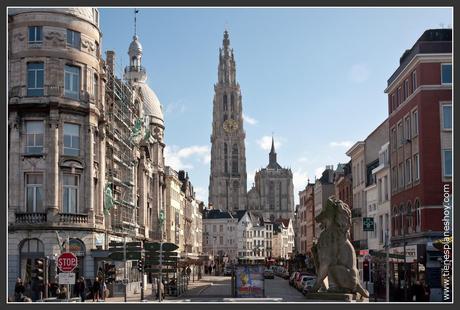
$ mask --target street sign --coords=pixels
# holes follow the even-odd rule
[[[57,266],[61,272],[70,272],[74,270],[77,266],[78,264],[78,260],[74,253],[68,252],[66,252],[61,254],[58,258],[57,262]]]
[[[178,259],[177,253],[173,252],[163,252],[161,256],[164,259]],[[159,259],[160,255],[159,252],[146,252],[145,254],[145,258],[148,259]]]
[[[59,273],[59,279],[58,281],[60,285],[63,284],[75,284],[75,281],[76,277],[75,273],[69,272],[61,272],[63,273]]]
[[[155,242],[151,243],[146,242],[144,245],[144,249],[147,251],[159,251],[160,249],[160,244],[159,242]],[[167,252],[169,252],[177,250],[179,248],[176,244],[172,243],[169,243],[165,242],[162,247],[162,251]]]
[[[363,231],[374,231],[374,218],[370,217],[363,217]]]
[[[135,241],[133,242],[126,242],[126,246],[129,247],[141,247],[141,242],[139,241]]]
[[[126,252],[126,260],[137,260],[141,259],[141,252]],[[124,254],[125,253],[117,251],[119,252],[114,252],[110,254],[109,255],[108,257],[113,260],[120,261],[122,261],[124,258]]]

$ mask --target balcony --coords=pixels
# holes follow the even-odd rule
[[[15,216],[15,223],[18,224],[39,224],[46,223],[47,219],[47,214],[45,213],[16,213]]]
[[[353,208],[351,211],[352,218],[358,218],[362,216],[362,212],[360,208]]]
[[[88,223],[88,215],[86,214],[63,213],[59,213],[59,223],[72,224],[84,224]]]

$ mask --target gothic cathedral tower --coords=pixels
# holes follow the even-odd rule
[[[213,104],[213,118],[211,140],[212,145],[211,152],[211,168],[209,190],[209,202],[215,208],[232,211],[233,210],[242,210],[246,209],[247,178],[246,169],[245,146],[245,133],[243,127],[242,103],[240,87],[236,80],[236,68],[234,59],[233,50],[229,47],[230,43],[228,32],[224,31],[223,47],[219,51],[218,82],[214,87],[215,93]]]

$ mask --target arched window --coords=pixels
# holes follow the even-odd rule
[[[22,280],[25,285],[30,282],[32,278],[32,274],[34,265],[35,264],[34,260],[38,258],[44,258],[45,254],[44,253],[44,246],[43,242],[38,239],[27,239],[23,240],[19,246],[20,254],[20,268],[19,273]]]
[[[393,208],[392,221],[392,235],[397,235],[398,233],[399,228],[398,227],[398,220],[397,222],[398,214],[398,208],[396,206]]]
[[[238,148],[237,144],[234,144],[232,150],[232,174],[238,174]]]
[[[406,233],[409,233],[414,231],[414,227],[413,225],[414,221],[414,217],[415,215],[412,208],[412,207],[410,200],[407,204],[406,215],[407,218],[406,223],[407,228],[406,229]]]
[[[418,232],[421,230],[421,215],[420,202],[418,199],[415,201],[414,208],[414,223],[415,231]]]
[[[405,210],[404,211],[404,206],[402,203],[399,208],[399,233],[400,235],[403,234],[403,230],[406,229],[407,229],[407,224],[405,222],[405,218],[404,214]]]
[[[225,173],[228,173],[228,150],[227,143],[224,143],[224,169]]]
[[[234,95],[232,92],[231,97],[231,111],[234,111],[235,106],[234,103]]]
[[[223,98],[223,110],[226,111],[228,110],[228,102],[227,95],[228,94],[224,93]]]

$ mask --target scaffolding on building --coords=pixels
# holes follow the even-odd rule
[[[106,126],[106,175],[107,185],[111,190],[113,197],[113,207],[110,211],[110,219],[112,232],[121,232],[135,235],[138,227],[138,213],[137,199],[135,200],[134,186],[135,150],[136,146],[132,139],[132,133],[139,115],[139,110],[135,103],[132,87],[128,83],[116,77],[115,72],[115,65],[111,69],[108,65],[107,72],[107,77],[105,93],[106,99],[106,104],[105,117],[107,121]]]

